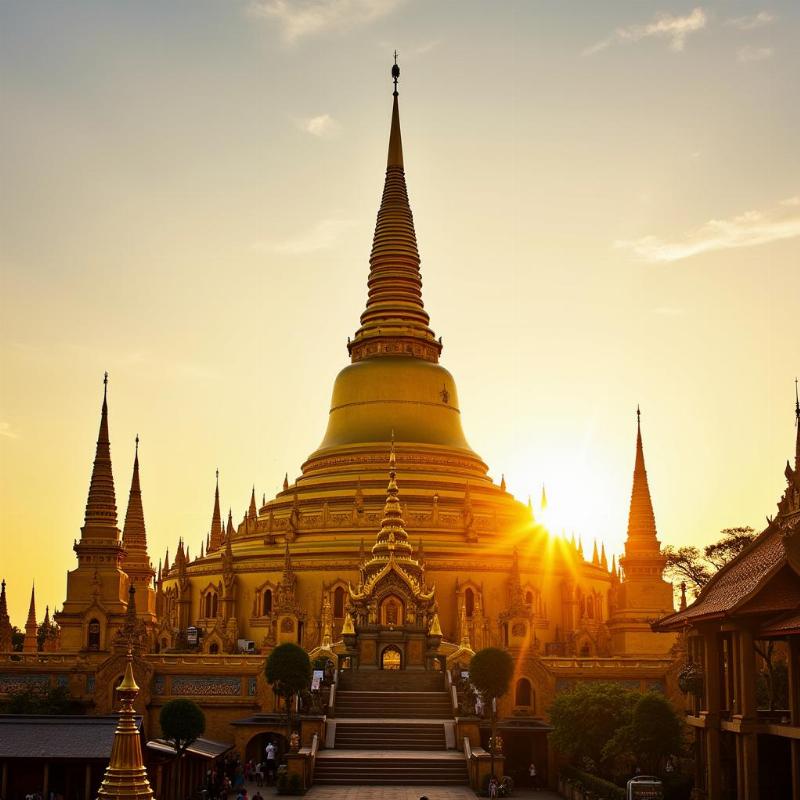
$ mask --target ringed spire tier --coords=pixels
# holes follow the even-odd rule
[[[371,254],[367,304],[360,318],[361,326],[347,346],[353,363],[369,358],[407,356],[437,363],[442,347],[429,325],[429,316],[423,305],[420,259],[405,178],[398,98],[396,83],[400,68],[395,64],[392,69],[395,86],[384,189],[375,229]]]
[[[82,539],[112,539],[118,542],[120,535],[118,527],[117,510],[109,440],[107,395],[108,373],[104,374],[104,394],[101,412],[101,418],[95,457],[85,512],[85,521],[82,530]]]

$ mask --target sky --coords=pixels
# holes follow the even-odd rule
[[[785,485],[782,471],[794,445],[794,380],[800,369],[797,311],[800,298],[799,5],[788,1],[718,0],[711,2],[469,2],[465,0],[199,0],[35,2],[0,2],[0,577],[6,577],[12,623],[24,625],[33,579],[39,612],[61,605],[81,526],[97,434],[104,371],[108,369],[111,443],[121,527],[127,499],[136,433],[151,557],[156,561],[182,535],[196,553],[209,527],[217,467],[223,504],[240,520],[252,489],[271,497],[322,440],[332,385],[365,302],[369,250],[383,179],[391,105],[390,64],[397,48],[406,173],[421,255],[425,303],[444,346],[442,362],[456,377],[465,431],[471,445],[522,501],[546,485],[555,528],[602,540],[616,554],[624,542],[634,457],[636,406],[641,405],[645,453],[660,539],[667,544],[708,543],[726,526],[763,527]]]

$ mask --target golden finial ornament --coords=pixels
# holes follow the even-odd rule
[[[133,705],[139,691],[133,673],[133,656],[132,647],[129,643],[127,653],[126,666],[123,679],[117,689],[120,702],[119,719],[115,733],[109,764],[98,792],[98,800],[149,800],[154,797],[142,759],[141,741]]]

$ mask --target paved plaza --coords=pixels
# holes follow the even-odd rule
[[[424,795],[430,800],[475,800],[476,794],[467,786],[437,787],[428,788],[423,786],[362,786],[348,787],[324,786],[313,786],[305,796],[311,800],[417,800]],[[549,791],[535,791],[528,789],[514,790],[512,797],[521,800],[560,800],[560,795]]]

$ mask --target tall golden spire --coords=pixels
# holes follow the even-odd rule
[[[637,406],[637,434],[635,463],[632,492],[630,505],[626,549],[626,555],[630,555],[630,550],[659,550],[659,543],[657,539],[656,526],[644,459],[640,421],[641,413]]]
[[[149,583],[154,574],[147,550],[146,530],[141,495],[138,453],[139,439],[138,434],[135,439],[135,454],[131,484],[122,537],[126,552],[123,562],[123,569],[130,575],[141,576],[143,581]]]
[[[117,524],[117,512],[109,442],[107,394],[108,373],[104,374],[104,394],[101,413],[101,419],[95,457],[85,512],[85,521],[82,531],[82,539],[112,539],[118,542],[120,533]]]
[[[219,494],[219,471],[217,468],[216,475],[216,483],[214,507],[212,517],[210,543],[210,550],[215,551],[219,549],[222,543],[223,536],[223,532],[220,509]]]
[[[136,723],[136,717],[133,704],[139,690],[134,678],[132,669],[133,655],[129,647],[123,680],[117,688],[121,706],[109,764],[98,792],[98,800],[148,800],[154,796],[148,780],[142,757],[140,736]]]
[[[405,179],[399,112],[397,82],[400,73],[395,54],[392,76],[395,84],[384,190],[378,214],[370,260],[367,305],[360,318],[361,326],[347,346],[353,362],[380,356],[409,356],[437,363],[442,346],[429,326],[429,316],[424,308],[421,291],[420,260]]]
[[[32,586],[31,596],[28,617],[25,626],[25,636],[23,644],[23,652],[36,652],[38,649],[38,626],[36,618],[35,599],[35,586]]]

